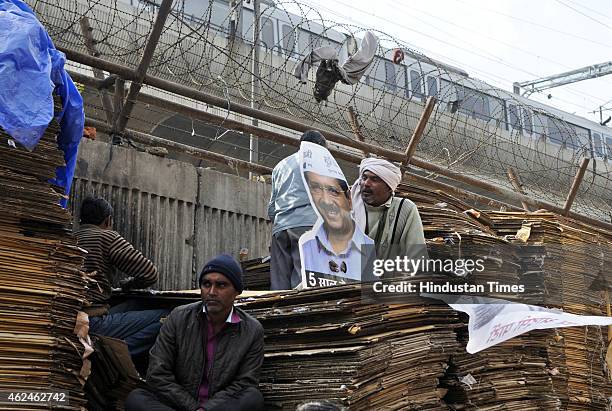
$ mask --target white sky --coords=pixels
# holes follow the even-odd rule
[[[512,82],[530,80],[612,60],[612,0],[411,0],[407,1],[395,0],[298,0],[315,8],[327,19],[380,30],[401,40],[422,53],[466,70],[470,75],[497,87],[512,91]],[[599,122],[599,113],[593,114],[602,105],[612,109],[612,75],[547,90],[541,94],[532,94],[532,99]],[[604,119],[612,114],[610,110],[604,113]],[[552,99],[547,99],[547,94],[552,94]]]

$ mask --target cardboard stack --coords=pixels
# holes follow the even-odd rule
[[[241,262],[243,270],[243,278],[244,288],[248,290],[270,290],[270,256],[256,258]]]
[[[560,402],[554,390],[551,375],[553,371],[549,368],[547,360],[547,346],[553,334],[549,331],[535,331],[514,338],[475,354],[469,354],[464,351],[451,357],[451,365],[442,383],[450,390],[445,398],[451,409],[482,410],[559,410]],[[466,329],[458,334],[462,345],[466,346],[468,338]]]
[[[542,294],[536,304],[559,308],[567,312],[584,315],[607,315],[603,305],[609,285],[610,268],[612,264],[612,233],[547,213],[490,213],[494,229],[520,246],[525,263],[541,282]],[[606,409],[611,390],[605,371],[604,359],[607,346],[605,337],[608,331],[604,328],[591,326],[555,329],[551,331],[547,350],[548,364],[551,371],[555,392],[562,402],[563,409],[575,410],[584,409]]]
[[[448,409],[441,400],[446,391],[438,386],[439,378],[443,376],[450,356],[459,348],[456,341],[457,314],[445,305],[415,297],[400,305],[386,305],[362,300],[360,284],[301,291],[280,292],[247,299],[242,307],[259,319],[265,329],[266,352],[261,382],[267,410],[294,410],[299,402],[318,399],[334,399],[354,410],[391,409],[416,409],[439,410]]]
[[[606,300],[601,291],[609,285],[609,268],[612,264],[612,234],[550,213],[481,212],[470,210],[468,205],[442,192],[412,185],[400,187],[400,195],[406,195],[418,204],[430,250],[430,256],[451,255],[457,259],[455,244],[460,240],[462,245],[500,242],[498,256],[507,264],[506,269],[496,272],[495,267],[487,267],[486,280],[497,280],[504,283],[516,282],[525,285],[527,293],[518,296],[516,301],[543,306],[553,306],[575,314],[592,315],[606,315],[601,303]],[[606,397],[610,395],[610,385],[605,374],[604,361],[606,346],[600,327],[576,327],[532,332],[473,355],[464,352],[451,358],[451,367],[444,381],[450,392],[445,400],[458,409],[499,409],[501,401],[509,409],[605,409]],[[463,346],[467,343],[467,330],[459,331],[459,339]]]
[[[69,404],[64,403],[64,409],[80,410],[86,404],[81,384],[77,378],[82,366],[81,355],[84,348],[73,333],[76,317],[84,295],[85,281],[79,269],[84,255],[71,235],[71,215],[57,203],[63,195],[60,188],[53,187],[46,181],[55,176],[55,168],[64,164],[62,152],[57,148],[56,137],[60,126],[53,121],[34,150],[30,152],[16,144],[4,131],[0,130],[0,228],[0,390],[64,391],[69,393]],[[45,404],[29,405],[28,409],[47,409],[49,405]]]

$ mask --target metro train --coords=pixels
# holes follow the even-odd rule
[[[392,62],[392,50],[388,49],[383,55],[378,55],[363,80],[366,85],[408,99],[423,100],[428,96],[435,96],[447,105],[448,109],[480,121],[493,122],[509,132],[522,135],[528,139],[541,140],[559,149],[572,151],[580,155],[612,162],[612,130],[597,123],[500,89],[493,88],[487,84],[471,77],[463,70],[406,50],[404,60],[399,64]],[[262,16],[260,30],[260,38],[262,46],[272,52],[297,61],[316,46],[329,45],[337,47],[341,59],[346,58],[348,51],[355,46],[353,37],[325,27],[313,21],[303,24],[301,18],[277,7],[270,1],[261,1]],[[210,20],[210,25],[220,32],[229,33],[232,20],[238,22],[235,27],[236,35],[247,41],[252,40],[253,20],[252,1],[243,1],[240,8],[234,5],[234,15],[230,12],[232,4],[222,0],[210,1],[192,1],[186,0],[175,4],[187,19],[193,22],[200,22],[205,14]],[[136,7],[157,7],[161,0],[122,0]]]

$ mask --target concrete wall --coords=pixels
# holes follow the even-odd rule
[[[160,272],[159,289],[172,290],[193,288],[199,271],[206,260],[222,252],[229,253],[237,257],[241,248],[248,248],[250,257],[267,255],[271,229],[266,210],[271,186],[211,170],[198,168],[191,164],[163,158],[121,147],[113,146],[99,142],[85,140],[81,143],[70,203],[77,224],[80,202],[87,194],[94,194],[106,198],[115,208],[115,229],[158,265]]]

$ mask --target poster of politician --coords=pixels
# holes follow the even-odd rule
[[[352,215],[350,190],[345,177],[337,162],[326,148],[309,142],[302,142],[300,148],[300,164],[305,186],[318,219],[313,228],[300,237],[299,246],[302,265],[302,285],[307,288],[348,283],[361,281],[365,274],[371,271],[375,253],[373,240],[366,236],[354,221]]]

